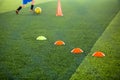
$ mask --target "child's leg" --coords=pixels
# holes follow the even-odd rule
[[[34,0],[32,0],[31,4],[31,8],[30,8],[33,12],[34,4]]]
[[[29,0],[22,0],[23,2],[23,4],[17,8],[16,13],[17,15],[21,9],[24,8],[28,1]]]
[[[19,11],[23,8],[25,7],[24,3],[23,5],[19,6],[16,11],[16,14],[19,14]]]
[[[35,1],[33,0],[32,1],[32,3],[30,4],[34,5]]]
[[[19,14],[19,12],[22,8],[22,6],[19,6],[16,11],[16,14]]]

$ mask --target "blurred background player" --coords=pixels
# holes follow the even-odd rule
[[[16,13],[17,14],[19,14],[19,11],[23,8],[25,7],[28,2],[32,2],[31,3],[30,11],[35,11],[33,10],[34,6],[34,0],[22,0],[23,2],[23,4],[17,8]]]

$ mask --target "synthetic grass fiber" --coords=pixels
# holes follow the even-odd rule
[[[91,50],[91,51],[81,64],[78,68],[75,73],[71,78],[70,80],[120,80],[120,53],[119,55],[120,51],[119,52],[120,44],[120,26],[119,28],[120,24],[120,10],[119,12],[111,22],[105,31],[102,35],[98,40]],[[91,56],[96,50],[104,52],[106,56],[103,58],[99,58],[93,57]]]

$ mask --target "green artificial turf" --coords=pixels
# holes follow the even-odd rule
[[[120,6],[118,2],[118,0],[102,0],[98,1],[94,0],[61,0],[62,9],[64,16],[62,17],[55,17],[57,5],[57,1],[51,0],[51,2],[46,2],[35,5],[35,7],[38,6],[42,8],[42,13],[38,15],[29,12],[29,6],[25,8],[21,11],[19,15],[16,15],[14,10],[18,7],[16,4],[20,4],[16,2],[15,6],[13,5],[8,7],[7,5],[9,1],[10,0],[5,0],[5,3],[3,0],[1,4],[5,4],[6,6],[1,5],[0,22],[0,79],[23,80],[38,80],[36,79],[45,80],[68,80],[75,71],[77,67],[81,64],[85,57],[86,57],[97,40],[105,30],[109,23],[114,17],[119,10]],[[70,51],[75,47],[79,47],[85,51],[81,54],[76,55],[71,53]],[[55,47],[54,42],[59,39],[63,40],[66,44],[65,46],[56,46]],[[45,41],[37,41],[36,38],[41,35],[45,36],[48,39]],[[9,8],[10,7],[10,11]]]
[[[70,80],[120,80],[120,53],[119,55],[120,51],[119,52],[120,44],[120,35],[119,37],[120,33],[120,10],[119,12],[109,25],[105,31],[93,47],[91,51],[81,64],[73,75]],[[96,51],[100,51],[104,53],[105,55],[105,57],[101,58],[92,57],[92,54]]]

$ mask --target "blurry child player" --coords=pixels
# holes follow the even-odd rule
[[[22,0],[23,2],[23,4],[17,8],[16,13],[17,14],[19,14],[19,11],[23,8],[25,7],[28,2],[31,2],[31,5],[30,10],[33,11],[34,5],[34,0]]]

